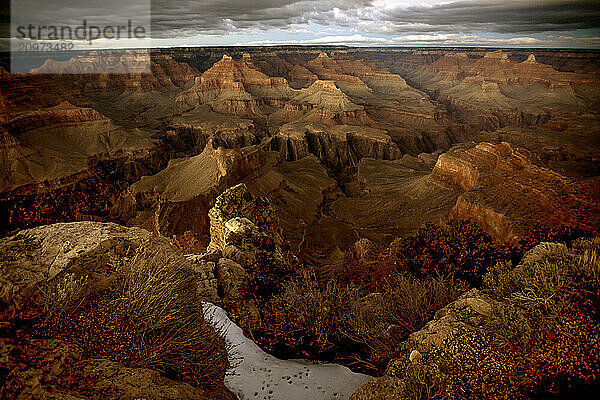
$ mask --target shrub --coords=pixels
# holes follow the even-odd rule
[[[46,313],[44,327],[52,336],[56,335],[80,346],[87,357],[104,358],[132,367],[143,367],[157,370],[167,376],[186,381],[196,385],[222,384],[225,372],[229,365],[224,341],[204,319],[201,300],[197,294],[193,272],[186,267],[181,259],[160,254],[152,254],[141,247],[132,257],[118,256],[113,260],[114,282],[107,288],[102,288],[98,281],[86,278],[76,278],[71,275],[59,276],[45,288],[43,297]]]
[[[529,345],[532,334],[532,328],[526,314],[521,308],[510,303],[507,304],[501,303],[493,307],[491,317],[487,322],[487,330],[495,335],[496,342],[500,347],[505,348],[516,346],[521,348]]]
[[[352,334],[356,341],[364,343],[369,350],[369,363],[379,370],[384,370],[389,360],[398,357],[399,344],[407,338],[411,333],[419,330],[433,317],[436,311],[456,299],[467,287],[463,284],[450,279],[437,278],[419,279],[405,275],[398,275],[394,281],[389,283],[381,293],[357,304],[354,309],[354,314],[350,325]]]
[[[488,268],[488,272],[483,277],[484,287],[489,291],[499,297],[505,296],[515,290],[513,277],[512,274],[512,263],[508,262],[499,262]]]
[[[586,391],[599,383],[600,365],[600,325],[598,317],[600,285],[597,262],[593,249],[580,248],[580,254],[568,253],[553,253],[540,262],[522,265],[502,277],[513,290],[499,297],[500,302],[495,306],[489,320],[482,326],[487,333],[496,338],[494,342],[500,355],[510,354],[506,370],[516,370],[511,377],[513,382],[519,381],[520,393],[524,396],[564,395],[582,390]]]
[[[366,292],[378,291],[395,271],[408,272],[420,278],[435,277],[439,275],[450,276],[464,281],[478,288],[482,283],[484,274],[492,267],[499,263],[517,263],[526,252],[542,241],[555,242],[563,242],[569,245],[576,242],[585,232],[572,227],[548,228],[535,228],[517,243],[499,243],[471,221],[450,221],[443,225],[427,224],[418,230],[416,234],[410,237],[397,239],[374,260],[351,260],[338,277],[344,282],[358,284]]]
[[[343,334],[352,315],[352,306],[360,298],[356,288],[340,285],[333,281],[329,281],[323,288],[319,287],[315,276],[308,271],[302,279],[295,279],[285,284],[282,293],[273,297],[267,306],[263,328],[259,334],[268,341],[268,348],[276,351],[284,349],[288,351],[302,353],[315,358],[340,344],[343,339]]]
[[[509,244],[500,244],[473,223],[466,221],[451,221],[445,226],[429,224],[419,230],[416,235],[408,238],[396,240],[390,247],[387,254],[388,262],[393,262],[400,271],[407,271],[418,277],[452,276],[465,281],[475,286],[479,286],[488,267],[502,261],[509,261],[515,259],[520,250]]]
[[[379,373],[383,372],[388,361],[397,355],[398,345],[411,333],[419,329],[432,317],[436,310],[454,300],[464,290],[464,285],[445,279],[431,279],[421,280],[402,275],[393,280],[379,293],[363,296],[358,287],[329,281],[320,286],[313,273],[305,273],[303,277],[286,283],[282,292],[267,304],[262,328],[252,333],[253,337],[264,347],[280,356],[287,357],[299,354],[311,358],[342,360],[365,371]]]
[[[271,297],[280,293],[285,282],[289,280],[294,274],[296,263],[289,252],[285,252],[285,258],[280,260],[274,257],[272,252],[260,250],[256,254],[250,265],[244,265],[248,274],[248,282],[243,290],[243,294],[245,298],[257,300],[259,303],[263,303],[270,299]]]
[[[434,400],[447,398],[445,395],[445,383],[440,379],[440,375],[433,372],[420,362],[410,363],[406,370],[403,382],[404,382],[404,386],[402,390],[402,398],[409,400]]]
[[[457,298],[460,294],[466,290],[466,285],[449,279],[439,278],[432,278],[421,280],[405,275],[400,275],[392,285],[384,292],[382,304],[385,315],[389,315],[389,322],[401,328],[406,335],[422,328],[435,312]]]

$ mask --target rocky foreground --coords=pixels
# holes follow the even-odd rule
[[[437,311],[434,318],[426,324],[422,330],[412,333],[400,347],[401,357],[390,362],[384,376],[371,380],[352,395],[351,400],[377,399],[438,398],[488,398],[492,399],[529,398],[539,396],[565,396],[569,393],[582,398],[592,398],[600,386],[597,377],[600,339],[596,317],[598,309],[598,262],[596,257],[599,242],[595,241],[582,241],[571,249],[559,243],[542,243],[527,253],[516,267],[488,272],[489,283],[484,290],[469,290],[454,302]],[[577,289],[577,283],[569,282],[569,275],[583,280],[592,279],[596,294],[592,295],[588,309],[581,314],[568,291]],[[549,323],[550,332],[538,327]],[[545,377],[546,373],[554,374],[553,378]],[[559,283],[551,279],[565,279]],[[527,316],[532,311],[535,316]]]
[[[269,217],[269,207],[250,194],[245,186],[237,186],[224,194],[210,213],[212,239],[209,254],[181,257],[177,248],[165,239],[138,228],[127,228],[113,224],[86,222],[51,225],[24,231],[0,242],[2,319],[2,365],[6,382],[3,394],[13,398],[122,398],[201,399],[236,398],[223,384],[243,398],[253,398],[254,393],[263,393],[273,399],[296,398],[348,398],[350,388],[367,380],[365,375],[353,376],[333,366],[319,366],[279,361],[264,353],[253,343],[244,338],[240,328],[213,313],[225,313],[205,306],[194,312],[206,314],[219,328],[233,333],[220,333],[238,346],[230,348],[234,375],[227,377],[221,370],[220,381],[207,388],[150,368],[137,367],[114,361],[110,356],[96,357],[69,336],[48,337],[35,329],[50,283],[63,282],[65,290],[77,291],[80,283],[90,295],[112,290],[118,280],[113,264],[120,254],[142,253],[177,265],[180,270],[190,272],[194,284],[187,289],[196,291],[202,300],[232,306],[236,313],[250,313],[241,320],[259,318],[260,312],[251,300],[249,304],[242,294],[255,258],[265,253],[274,258],[283,257],[274,220]],[[571,250],[561,244],[541,244],[528,253],[516,268],[488,272],[486,288],[469,290],[454,302],[439,310],[426,326],[398,345],[398,359],[391,361],[384,376],[369,381],[352,395],[351,399],[411,399],[418,393],[427,396],[445,395],[456,398],[512,398],[524,394],[520,390],[537,382],[521,382],[506,393],[507,382],[524,378],[522,369],[513,369],[515,361],[522,368],[536,370],[539,361],[579,379],[595,373],[593,365],[600,358],[596,323],[583,315],[570,317],[563,304],[548,291],[562,290],[555,286],[539,287],[527,280],[529,275],[544,279],[550,263],[565,262],[558,271],[568,294],[568,278],[574,274],[597,288],[597,241],[580,242]],[[549,296],[539,323],[545,323],[544,315],[562,306],[560,328],[545,344],[551,353],[540,353],[534,364],[519,364],[522,348],[496,344],[510,339],[509,334],[517,335],[515,340],[536,339],[525,319],[522,326],[504,325],[516,322],[498,319],[510,302],[519,301],[535,308],[543,295]],[[285,383],[264,378],[280,367],[289,372],[288,376],[278,371]],[[578,353],[562,354],[557,343],[563,343],[569,353],[576,345]],[[255,377],[264,377],[262,387]],[[335,382],[346,382],[336,390]],[[560,284],[541,281],[539,284],[555,285]]]
[[[55,398],[68,399],[98,398],[229,399],[235,398],[221,383],[211,388],[204,388],[170,379],[153,369],[137,367],[101,357],[90,357],[85,346],[78,346],[73,340],[55,335],[36,335],[30,326],[40,319],[38,308],[44,301],[44,291],[50,290],[47,282],[73,282],[85,284],[92,293],[102,292],[115,285],[116,276],[108,266],[109,260],[125,250],[143,247],[153,254],[160,254],[167,258],[180,257],[169,242],[142,229],[90,222],[51,225],[22,232],[16,236],[3,240],[1,245],[2,273],[2,365],[5,382],[2,395],[8,398]],[[78,289],[76,284],[63,283],[68,292],[62,296],[72,296]]]

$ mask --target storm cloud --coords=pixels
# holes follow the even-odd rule
[[[173,36],[183,32],[196,32],[204,34],[221,34],[252,29],[257,30],[267,30],[297,24],[313,23],[325,26],[330,25],[353,27],[364,32],[390,34],[409,32],[471,32],[524,33],[595,29],[600,28],[600,2],[575,0],[550,1],[465,1],[449,2],[431,1],[419,6],[412,6],[410,1],[375,1],[353,0],[332,1],[262,0],[251,1],[245,0],[212,0],[197,2],[170,0],[157,0],[152,4],[153,30],[157,37]]]
[[[361,10],[372,8],[372,1],[356,0],[329,1],[325,0],[314,1],[280,0],[233,0],[229,1],[213,0],[195,2],[172,0],[158,0],[152,2],[152,29],[156,37],[172,37],[181,34],[181,32],[219,35],[248,30],[267,30],[277,28],[285,28],[291,25],[306,24],[313,21],[325,25],[336,22],[335,14],[359,15]]]
[[[522,33],[545,32],[584,29],[592,29],[600,27],[600,2],[596,1],[516,1],[462,1],[430,6],[390,8],[379,14],[379,20],[386,24],[385,28],[391,33],[398,33],[420,29],[424,31],[469,32]]]
[[[435,0],[309,0],[154,0],[150,3],[152,36],[157,46],[183,45],[240,44],[305,44],[320,43],[363,45],[400,45],[404,44],[433,45],[515,45],[586,47],[598,47],[600,42],[600,0],[588,0],[463,0],[459,1]],[[84,18],[109,21],[132,15],[140,15],[139,3],[150,0],[137,0],[130,2],[119,0],[106,0],[112,10],[99,14],[90,1],[62,0],[43,2],[32,0],[18,0],[21,4],[32,3],[31,12],[24,13],[28,20],[39,19],[40,24],[50,17],[76,23]]]

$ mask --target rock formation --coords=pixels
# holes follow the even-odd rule
[[[283,158],[291,161],[298,160],[310,154],[316,156],[327,166],[336,171],[353,171],[362,158],[371,158],[383,160],[393,160],[401,157],[401,152],[386,131],[373,128],[345,125],[336,125],[329,127],[320,123],[308,123],[296,122],[283,125],[277,135],[271,139],[270,144],[272,149],[280,152]]]
[[[375,48],[311,47],[180,48],[145,51],[88,51],[62,61],[50,59],[29,74],[10,74],[0,68],[0,234],[12,237],[0,240],[0,299],[18,313],[43,280],[60,276],[88,259],[106,261],[101,254],[141,245],[176,258],[194,272],[195,287],[204,299],[219,303],[249,325],[262,323],[258,307],[244,290],[260,267],[292,260],[314,267],[319,278],[338,273],[343,265],[372,262],[381,246],[413,234],[427,223],[444,224],[451,219],[473,221],[499,242],[518,242],[539,229],[569,227],[596,234],[600,225],[600,112],[600,55],[587,51]],[[59,339],[32,342],[42,361],[22,383],[29,397],[156,397],[159,391],[166,398],[207,398],[213,395],[148,370],[102,360],[91,360]],[[405,367],[424,364],[466,329],[485,321],[496,300],[474,289],[440,312],[424,330],[414,334],[402,360],[391,363],[387,375],[359,390],[356,399],[392,396],[405,384]],[[86,390],[78,393],[63,385],[71,358],[80,365]],[[100,290],[112,284],[106,270],[92,269]],[[119,73],[121,61],[149,69],[143,73]],[[3,356],[13,357],[11,338],[0,338]],[[47,226],[17,233],[19,229],[66,221],[89,221]],[[128,228],[99,222],[116,221],[134,227]],[[50,369],[50,359],[63,359]]]
[[[246,326],[259,326],[261,318],[255,299],[244,294],[252,272],[256,278],[256,269],[267,268],[261,263],[268,263],[275,265],[284,263],[284,252],[282,248],[284,240],[275,208],[267,199],[252,194],[244,184],[240,184],[226,190],[216,199],[214,207],[209,210],[210,226],[210,243],[205,253],[198,255],[188,255],[187,259],[194,264],[197,271],[202,271],[202,276],[216,278],[214,288],[219,297],[217,301],[225,306],[237,316],[238,320]]]
[[[411,80],[445,104],[461,121],[471,125],[478,129],[495,129],[507,126],[533,127],[544,123],[556,114],[567,113],[583,109],[597,101],[599,87],[592,77],[579,73],[570,73],[558,71],[549,65],[538,63],[532,53],[525,61],[520,63],[510,60],[507,54],[500,50],[484,53],[482,58],[459,58],[448,55],[443,55],[433,62],[421,64],[399,60],[396,68]],[[588,84],[595,88],[583,94],[583,87],[592,88]]]
[[[239,60],[235,60],[225,54],[222,59],[196,79],[193,87],[180,95],[176,100],[176,106],[178,110],[185,111],[189,110],[200,104],[209,104],[214,111],[246,117],[263,118],[275,107],[281,106],[294,92],[288,85],[286,80],[282,78],[271,78],[256,69],[247,56]]]
[[[240,118],[236,116],[217,113],[211,110],[209,106],[204,105],[198,107],[191,111],[174,118],[167,130],[164,140],[180,152],[191,154],[201,153],[211,138],[215,144],[227,148],[241,148],[259,144],[264,134],[256,126],[252,120]]]
[[[313,73],[305,67],[297,64],[288,72],[288,79],[291,87],[298,89],[305,88],[311,85],[318,79],[317,75]]]
[[[450,214],[451,218],[474,220],[485,230],[494,237],[502,241],[516,239],[538,225],[552,227],[564,225],[592,229],[597,223],[594,215],[598,215],[599,202],[593,200],[593,195],[564,176],[536,164],[530,153],[522,149],[516,148],[507,143],[497,144],[481,143],[473,148],[453,151],[440,156],[431,175],[431,179],[460,187],[465,191],[458,199]]]
[[[305,89],[301,89],[299,93],[286,103],[284,107],[270,116],[269,121],[272,126],[277,126],[285,123],[294,121],[315,122],[321,122],[328,125],[339,124],[347,124],[356,125],[369,124],[369,119],[364,111],[364,108],[353,103],[344,92],[337,88],[333,81],[327,81],[317,80],[309,87]]]
[[[165,239],[138,228],[127,228],[113,224],[80,222],[51,225],[24,231],[13,237],[0,240],[0,303],[4,315],[18,314],[31,305],[31,301],[39,296],[45,284],[68,274],[79,274],[87,277],[90,290],[103,291],[115,284],[114,269],[109,268],[111,256],[141,249],[191,270],[196,278],[198,291],[206,301],[217,301],[214,279],[179,255],[177,249]],[[117,362],[89,357],[78,347],[56,338],[30,338],[25,343],[17,335],[5,336],[4,332],[0,338],[0,346],[3,356],[1,363],[11,371],[10,386],[21,397],[38,398],[42,397],[71,398],[77,399],[103,397],[135,399],[140,397],[174,399],[234,399],[233,395],[222,385],[209,389],[194,386],[167,378],[152,369],[127,367]],[[35,358],[35,362],[20,353],[28,350]],[[77,372],[73,371],[73,365],[77,365]],[[3,323],[9,324],[8,319],[3,319]]]
[[[281,245],[283,239],[280,230],[275,208],[271,205],[267,199],[255,197],[248,189],[245,184],[239,184],[223,192],[215,201],[215,205],[209,212],[211,241],[208,247],[208,251],[223,251],[238,238],[247,237],[252,240],[262,232],[268,235],[277,245]],[[254,223],[258,223],[258,228]]]
[[[115,211],[123,220],[134,219],[135,223],[144,226],[153,231],[168,237],[189,231],[201,235],[208,235],[209,227],[208,210],[212,207],[217,196],[224,190],[265,164],[265,154],[257,147],[247,147],[243,149],[228,149],[217,147],[211,138],[201,154],[187,159],[177,159],[170,162],[167,168],[155,175],[145,177],[130,187],[121,199]]]

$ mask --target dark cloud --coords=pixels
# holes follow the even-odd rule
[[[183,32],[194,32],[204,34],[223,34],[251,29],[266,30],[274,28],[285,28],[292,24],[305,24],[312,21],[327,25],[334,20],[323,20],[324,16],[332,13],[335,8],[343,12],[365,9],[371,5],[372,0],[320,0],[314,1],[296,0],[212,0],[195,2],[172,0],[157,0],[152,2],[152,23],[153,35],[160,37],[176,36]]]
[[[417,28],[423,31],[468,32],[476,31],[502,33],[526,33],[550,31],[563,31],[581,29],[600,29],[600,1],[563,0],[561,1],[462,1],[436,5],[429,7],[417,7],[397,8],[380,14],[380,20],[388,24],[386,28],[389,33],[413,31]]]
[[[285,28],[291,24],[304,24],[310,22],[323,25],[337,25],[358,28],[365,31],[390,34],[406,32],[467,32],[526,33],[548,31],[562,31],[580,29],[594,29],[600,27],[600,1],[561,0],[537,1],[490,1],[474,0],[435,4],[431,6],[409,6],[410,2],[396,7],[384,7],[384,3],[365,0],[332,1],[328,0],[311,1],[301,0],[211,0],[199,2],[164,0],[153,1],[153,31],[157,37],[175,36],[185,32],[193,32],[205,34],[222,34],[250,29],[267,30],[273,28]]]
[[[156,38],[181,38],[196,35],[226,35],[230,33],[249,33],[256,30],[264,32],[277,27],[289,31],[291,25],[304,25],[308,24],[341,26],[367,34],[400,35],[411,33],[460,33],[483,32],[515,35],[542,32],[571,32],[577,30],[600,30],[600,0],[561,0],[532,1],[468,0],[447,2],[443,0],[422,0],[426,5],[416,6],[409,0],[207,0],[200,1],[183,0],[151,0],[152,23],[152,36]],[[81,0],[14,0],[25,8],[23,15],[28,22],[43,24],[49,20],[77,24],[85,17],[109,22],[144,13],[144,1],[148,10],[149,0],[106,0],[99,9],[93,6],[98,2]]]
[[[134,0],[126,2],[122,0],[85,1],[79,0],[57,0],[51,1],[29,0],[13,0],[13,6],[11,17],[11,24],[56,25],[74,25],[81,24],[84,19],[100,24],[109,24],[130,19],[150,19],[150,0]]]

